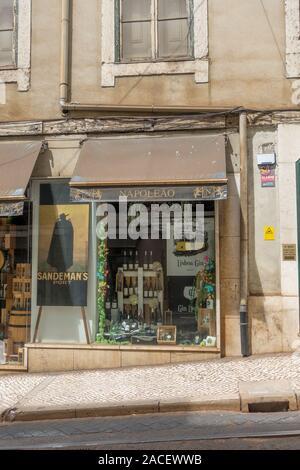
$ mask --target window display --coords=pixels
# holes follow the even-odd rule
[[[196,240],[176,239],[171,229],[168,239],[147,239],[140,237],[135,240],[130,238],[98,240],[97,285],[98,283],[97,300],[99,323],[97,342],[101,344],[177,345],[196,346],[200,348],[217,347],[216,314],[216,288],[214,203],[205,203],[204,214],[204,237],[202,242]],[[161,219],[159,231],[163,231]]]
[[[25,204],[24,215],[16,217],[8,217],[0,219],[0,324],[0,364],[9,363],[23,363],[23,349],[24,345],[30,338],[31,316],[31,271],[30,252],[31,248],[30,243],[30,208],[29,204]]]

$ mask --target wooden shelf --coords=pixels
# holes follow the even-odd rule
[[[125,270],[127,271],[122,271],[125,278],[126,277],[137,277],[138,275],[138,270]],[[139,268],[143,270],[143,275],[145,277],[156,277],[158,273],[157,271],[151,270],[144,270],[142,269],[144,268]]]

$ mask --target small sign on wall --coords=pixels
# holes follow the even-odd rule
[[[267,241],[274,241],[275,239],[275,227],[273,226],[265,226],[264,229],[264,240]]]
[[[263,166],[265,167],[260,167],[261,181],[261,187],[263,188],[270,187],[274,188],[275,186],[275,168],[270,166]]]
[[[296,253],[297,252],[296,248],[296,244],[284,244],[283,243],[282,248],[283,261],[296,261],[297,256]]]

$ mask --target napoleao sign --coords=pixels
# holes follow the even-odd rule
[[[39,235],[38,267],[37,282],[38,286],[37,295],[38,306],[87,306],[87,300],[88,268],[88,243],[89,209],[88,205],[84,204],[63,204],[61,205],[41,205],[39,215],[39,224],[40,228]]]

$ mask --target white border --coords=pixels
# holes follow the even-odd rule
[[[102,22],[101,26],[102,46],[101,87],[114,87],[116,77],[141,76],[173,74],[195,74],[195,83],[207,83],[209,79],[208,48],[208,0],[194,0],[194,59],[181,61],[166,61],[135,63],[115,63],[115,0],[102,0]]]
[[[286,72],[287,78],[296,78],[300,77],[300,0],[285,0],[286,29]]]
[[[17,37],[17,67],[9,69],[0,69],[0,81],[4,83],[18,83],[18,91],[28,91],[30,86],[30,75],[31,45],[31,0],[18,0]]]

